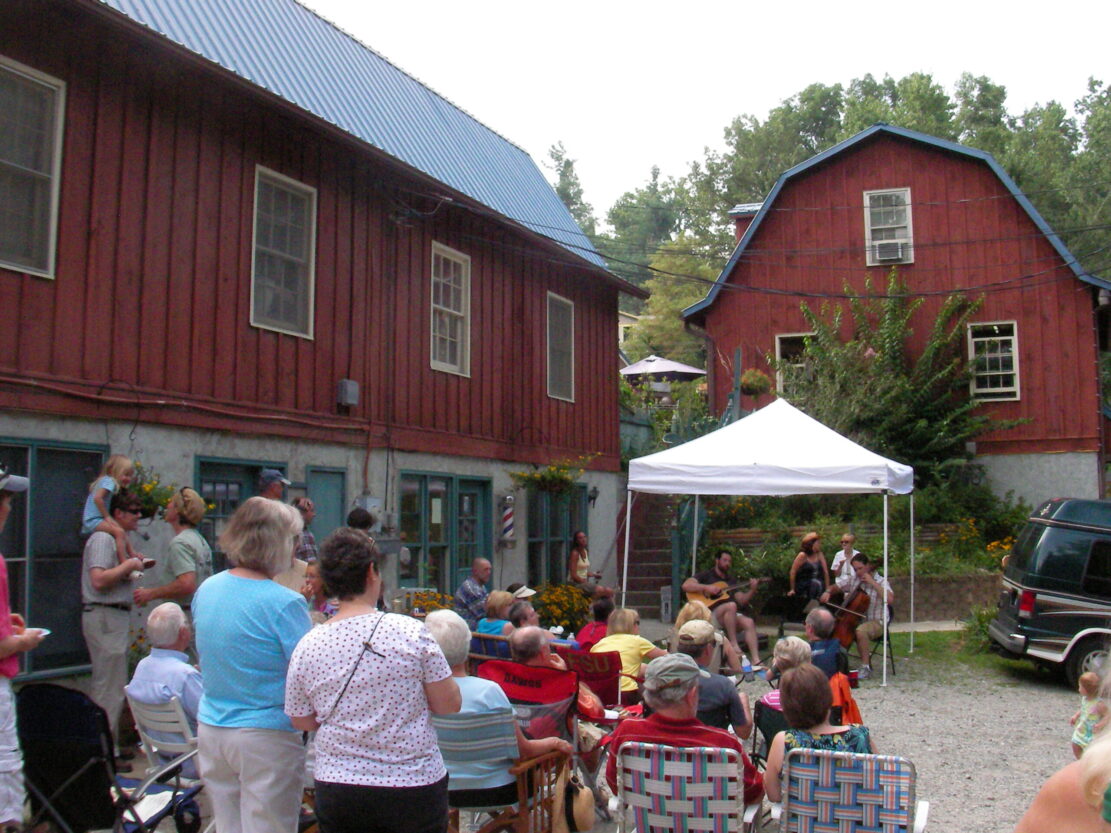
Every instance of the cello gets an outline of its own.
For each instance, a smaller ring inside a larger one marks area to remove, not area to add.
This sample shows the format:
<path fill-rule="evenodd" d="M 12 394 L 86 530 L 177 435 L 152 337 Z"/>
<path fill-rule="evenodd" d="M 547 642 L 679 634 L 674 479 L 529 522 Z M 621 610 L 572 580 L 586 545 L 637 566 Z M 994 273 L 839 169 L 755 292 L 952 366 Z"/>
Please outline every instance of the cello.
<path fill-rule="evenodd" d="M 836 617 L 835 627 L 832 636 L 838 640 L 843 647 L 848 648 L 854 640 L 857 627 L 865 618 L 871 601 L 865 590 L 862 582 L 843 606 L 830 605 L 840 610 Z M 874 566 L 868 564 L 869 573 L 874 573 Z"/>

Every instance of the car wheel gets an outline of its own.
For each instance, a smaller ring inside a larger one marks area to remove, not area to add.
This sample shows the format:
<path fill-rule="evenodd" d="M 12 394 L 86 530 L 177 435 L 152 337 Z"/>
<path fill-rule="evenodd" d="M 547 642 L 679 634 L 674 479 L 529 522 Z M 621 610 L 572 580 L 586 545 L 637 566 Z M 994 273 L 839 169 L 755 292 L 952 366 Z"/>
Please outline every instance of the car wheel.
<path fill-rule="evenodd" d="M 1105 638 L 1089 637 L 1079 642 L 1068 655 L 1065 665 L 1066 675 L 1069 685 L 1073 688 L 1077 687 L 1079 678 L 1084 672 L 1093 671 L 1101 675 L 1108 657 L 1108 646 Z"/>

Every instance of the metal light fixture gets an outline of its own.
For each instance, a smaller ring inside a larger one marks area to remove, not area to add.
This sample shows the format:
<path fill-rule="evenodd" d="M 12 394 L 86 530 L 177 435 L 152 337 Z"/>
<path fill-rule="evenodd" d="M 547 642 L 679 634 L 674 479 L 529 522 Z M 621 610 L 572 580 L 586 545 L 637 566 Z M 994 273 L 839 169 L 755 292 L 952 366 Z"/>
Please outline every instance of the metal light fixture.
<path fill-rule="evenodd" d="M 600 493 L 598 487 L 593 485 L 587 494 L 589 502 L 591 508 L 594 508 L 597 499 Z"/>

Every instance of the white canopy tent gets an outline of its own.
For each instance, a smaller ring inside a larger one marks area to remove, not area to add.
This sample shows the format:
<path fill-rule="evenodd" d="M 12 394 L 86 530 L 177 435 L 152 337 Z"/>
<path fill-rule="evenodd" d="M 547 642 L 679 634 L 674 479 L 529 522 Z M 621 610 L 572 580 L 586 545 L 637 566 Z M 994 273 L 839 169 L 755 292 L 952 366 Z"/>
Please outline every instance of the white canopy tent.
<path fill-rule="evenodd" d="M 635 492 L 696 495 L 695 524 L 699 495 L 768 495 L 882 493 L 884 497 L 884 577 L 889 572 L 888 495 L 913 492 L 913 469 L 867 450 L 810 417 L 780 398 L 771 404 L 735 422 L 689 442 L 630 462 L 628 485 L 629 513 Z M 911 624 L 913 630 L 913 533 L 913 494 L 911 500 Z M 627 586 L 630 524 L 626 522 L 623 591 Z M 692 569 L 693 573 L 698 536 L 697 529 L 692 537 Z M 886 637 L 883 683 L 886 684 Z"/>

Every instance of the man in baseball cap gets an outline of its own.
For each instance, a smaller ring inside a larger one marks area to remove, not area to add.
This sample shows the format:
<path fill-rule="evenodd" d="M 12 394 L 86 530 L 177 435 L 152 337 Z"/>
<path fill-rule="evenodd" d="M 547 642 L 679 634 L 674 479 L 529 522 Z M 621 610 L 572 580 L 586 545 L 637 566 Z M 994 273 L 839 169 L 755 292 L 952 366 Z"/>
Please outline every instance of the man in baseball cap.
<path fill-rule="evenodd" d="M 11 680 L 20 670 L 19 654 L 35 648 L 43 639 L 44 633 L 41 629 L 26 629 L 22 616 L 10 611 L 7 564 L 0 554 L 0 649 L 5 656 L 0 662 L 0 829 L 22 829 L 23 807 L 25 798 L 21 756 L 16 729 Z M 30 484 L 28 478 L 12 474 L 0 465 L 0 532 L 10 513 L 14 496 L 28 490 Z"/>
<path fill-rule="evenodd" d="M 697 663 L 687 654 L 669 654 L 652 660 L 646 667 L 642 698 L 654 712 L 646 719 L 627 719 L 620 723 L 612 736 L 610 749 L 619 749 L 624 742 L 632 741 L 663 744 L 680 747 L 715 747 L 735 750 L 743 768 L 744 800 L 746 804 L 760 802 L 763 792 L 762 778 L 745 753 L 741 740 L 727 731 L 707 726 L 697 719 L 698 685 L 701 673 Z M 611 755 L 607 763 L 606 778 L 612 790 L 617 793 L 617 755 Z"/>
<path fill-rule="evenodd" d="M 284 495 L 284 488 L 291 485 L 291 481 L 286 478 L 283 473 L 275 469 L 263 469 L 260 473 L 258 483 L 259 495 L 263 497 L 281 501 Z"/>
<path fill-rule="evenodd" d="M 739 694 L 732 680 L 728 677 L 710 673 L 708 669 L 714 652 L 715 645 L 720 637 L 711 623 L 699 620 L 693 620 L 684 624 L 679 630 L 677 652 L 692 657 L 699 667 L 700 673 L 698 684 L 699 693 L 697 715 L 700 720 L 710 726 L 728 730 L 731 723 L 737 735 L 744 740 L 751 735 L 752 720 L 746 695 Z"/>

